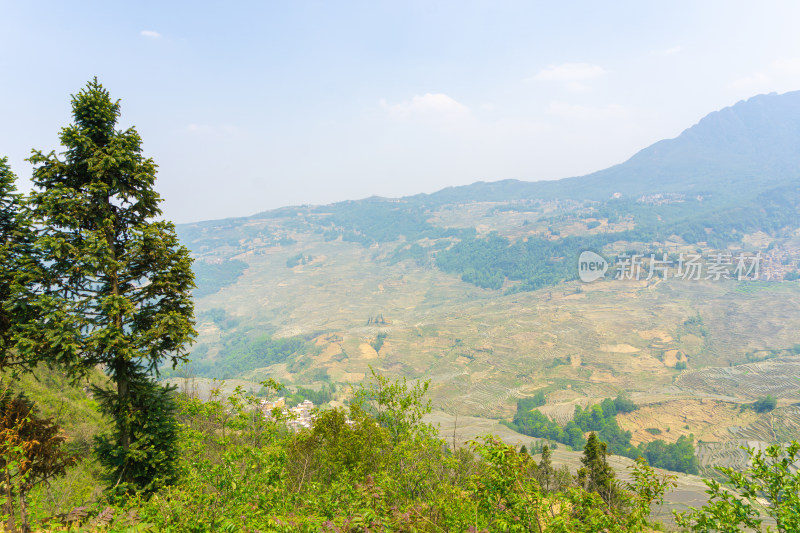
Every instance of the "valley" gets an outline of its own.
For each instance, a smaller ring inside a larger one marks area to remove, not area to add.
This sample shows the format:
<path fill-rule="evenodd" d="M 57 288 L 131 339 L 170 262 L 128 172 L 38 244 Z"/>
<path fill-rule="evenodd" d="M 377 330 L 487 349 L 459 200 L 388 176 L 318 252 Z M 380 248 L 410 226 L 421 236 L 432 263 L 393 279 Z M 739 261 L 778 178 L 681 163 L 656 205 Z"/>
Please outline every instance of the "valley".
<path fill-rule="evenodd" d="M 783 406 L 797 400 L 798 358 L 791 355 L 748 365 L 748 354 L 792 349 L 800 321 L 800 300 L 796 283 L 760 281 L 605 280 L 590 284 L 570 281 L 534 291 L 512 293 L 480 288 L 412 258 L 390 263 L 385 259 L 404 245 L 402 241 L 363 246 L 355 242 L 326 241 L 318 234 L 292 231 L 290 245 L 257 247 L 231 257 L 248 265 L 236 282 L 198 301 L 199 346 L 207 362 L 225 361 L 225 340 L 233 335 L 267 333 L 276 338 L 302 337 L 314 349 L 298 352 L 277 363 L 218 378 L 243 378 L 254 383 L 272 377 L 288 384 L 317 387 L 330 382 L 340 390 L 339 400 L 346 400 L 348 387 L 362 381 L 370 368 L 389 376 L 430 380 L 434 408 L 453 415 L 511 419 L 518 399 L 544 391 L 548 402 L 541 410 L 561 423 L 568 421 L 576 404 L 586 406 L 626 390 L 641 405 L 668 402 L 718 400 L 735 404 L 749 402 L 767 393 L 778 396 Z M 660 429 L 664 439 L 672 422 L 655 412 L 648 426 Z M 273 220 L 249 222 L 256 226 L 279 232 L 281 227 Z M 299 253 L 314 259 L 288 268 L 285 262 Z M 203 319 L 205 313 L 222 309 L 225 319 Z M 735 437 L 723 430 L 712 437 L 722 443 Z M 380 335 L 386 336 L 377 352 L 370 344 Z M 688 431 L 701 439 L 702 424 Z M 724 420 L 716 418 L 705 423 L 716 425 Z M 482 206 L 487 212 L 497 205 Z"/>
<path fill-rule="evenodd" d="M 800 342 L 800 185 L 788 165 L 775 165 L 775 152 L 748 152 L 749 163 L 734 170 L 728 163 L 733 146 L 747 143 L 752 131 L 742 130 L 720 142 L 712 140 L 720 117 L 714 114 L 675 138 L 644 150 L 625 163 L 593 175 L 554 182 L 482 182 L 433 194 L 396 199 L 374 198 L 330 205 L 289 207 L 245 217 L 178 226 L 179 236 L 193 253 L 198 281 L 196 308 L 199 335 L 190 364 L 169 375 L 172 383 L 190 382 L 207 391 L 212 377 L 259 393 L 262 380 L 273 378 L 293 389 L 331 390 L 329 406 L 345 405 L 372 370 L 389 378 L 429 381 L 433 413 L 426 418 L 457 446 L 491 432 L 513 445 L 539 446 L 547 440 L 522 434 L 512 422 L 522 400 L 544 398 L 535 409 L 562 427 L 571 422 L 577 406 L 584 410 L 623 393 L 639 408 L 615 417 L 621 433 L 630 435 L 629 446 L 691 442 L 701 476 L 716 476 L 715 466 L 745 468 L 747 457 L 740 446 L 760 448 L 800 436 Z M 667 509 L 681 509 L 706 501 L 697 477 L 680 474 L 680 488 L 667 499 Z M 578 279 L 578 255 L 589 249 L 609 264 L 602 278 L 587 284 Z M 559 443 L 555 462 L 575 469 L 581 453 Z M 748 122 L 752 101 L 719 112 Z M 759 413 L 751 405 L 767 397 L 776 405 Z M 701 162 L 694 157 L 700 146 L 691 140 L 700 136 L 708 152 Z M 765 103 L 794 106 L 797 93 Z M 660 175 L 664 179 L 640 181 L 641 175 Z"/>

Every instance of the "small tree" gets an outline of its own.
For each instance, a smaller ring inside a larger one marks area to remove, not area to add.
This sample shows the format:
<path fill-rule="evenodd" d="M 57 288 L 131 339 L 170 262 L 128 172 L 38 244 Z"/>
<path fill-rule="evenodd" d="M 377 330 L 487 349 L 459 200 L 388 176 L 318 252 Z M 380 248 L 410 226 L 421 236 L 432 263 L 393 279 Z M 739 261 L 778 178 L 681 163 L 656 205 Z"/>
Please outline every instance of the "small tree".
<path fill-rule="evenodd" d="M 301 432 L 294 436 L 289 446 L 289 455 L 288 470 L 291 482 L 296 490 L 308 489 L 313 490 L 321 484 L 327 487 L 333 487 L 340 483 L 346 483 L 349 489 L 353 484 L 363 481 L 367 475 L 375 474 L 385 467 L 391 451 L 388 432 L 377 424 L 374 420 L 357 409 L 351 410 L 349 419 L 346 411 L 339 409 L 332 409 L 321 412 L 312 429 Z"/>
<path fill-rule="evenodd" d="M 632 482 L 617 485 L 617 505 L 609 506 L 602 496 L 596 492 L 584 490 L 580 488 L 570 488 L 555 497 L 563 501 L 560 512 L 550 524 L 546 532 L 551 533 L 593 533 L 597 532 L 618 533 L 626 533 L 652 531 L 655 524 L 650 521 L 651 506 L 663 503 L 664 494 L 675 486 L 674 477 L 656 474 L 643 458 L 639 458 L 631 468 Z"/>
<path fill-rule="evenodd" d="M 542 532 L 545 510 L 539 485 L 531 471 L 536 467 L 529 455 L 521 455 L 511 446 L 505 443 L 496 436 L 489 435 L 482 438 L 484 442 L 468 441 L 471 447 L 483 460 L 479 468 L 470 481 L 469 486 L 476 499 L 478 509 L 488 522 L 486 531 L 519 531 Z"/>
<path fill-rule="evenodd" d="M 607 461 L 607 444 L 599 440 L 593 431 L 588 437 L 581 460 L 582 466 L 578 471 L 578 483 L 586 491 L 598 493 L 608 505 L 614 504 L 619 492 L 616 482 L 614 471 Z"/>
<path fill-rule="evenodd" d="M 537 471 L 537 480 L 544 491 L 548 492 L 553 489 L 555 472 L 552 464 L 550 447 L 546 444 L 542 447 L 541 457 Z"/>
<path fill-rule="evenodd" d="M 409 389 L 406 378 L 393 382 L 388 378 L 377 374 L 374 369 L 370 367 L 372 381 L 356 390 L 352 404 L 375 418 L 378 423 L 389 431 L 393 443 L 397 444 L 402 439 L 420 430 L 424 432 L 430 429 L 427 425 L 421 423 L 423 417 L 431 411 L 431 400 L 423 402 L 423 398 L 429 387 L 429 381 L 418 382 Z"/>
<path fill-rule="evenodd" d="M 27 508 L 27 495 L 34 486 L 55 477 L 64 475 L 68 466 L 76 460 L 64 451 L 62 445 L 65 440 L 60 428 L 52 419 L 40 417 L 24 396 L 11 394 L 7 389 L 0 393 L 0 477 L 0 488 L 0 498 L 4 499 L 2 513 L 5 517 L 5 526 L 12 532 L 17 526 L 22 531 L 28 531 Z M 19 519 L 15 518 L 15 509 L 19 509 Z"/>
<path fill-rule="evenodd" d="M 104 465 L 109 469 L 108 481 L 123 492 L 132 488 L 149 492 L 174 481 L 177 473 L 174 467 L 179 457 L 177 411 L 174 388 L 161 386 L 142 375 L 133 378 L 127 401 L 124 405 L 114 390 L 98 390 L 98 400 L 114 416 L 125 416 L 127 420 L 124 426 L 118 423 L 112 435 L 102 435 L 96 438 L 96 450 Z M 125 427 L 130 433 L 130 446 L 126 449 L 118 444 L 122 438 L 121 427 Z"/>
<path fill-rule="evenodd" d="M 103 410 L 115 419 L 114 452 L 107 441 L 102 443 L 100 458 L 121 487 L 142 488 L 150 485 L 155 470 L 170 469 L 162 450 L 175 433 L 160 430 L 148 421 L 169 416 L 164 404 L 170 396 L 150 382 L 164 362 L 175 365 L 186 360 L 186 344 L 195 336 L 191 292 L 194 285 L 189 251 L 178 243 L 173 224 L 160 220 L 160 198 L 153 188 L 157 166 L 142 154 L 141 139 L 135 129 L 115 130 L 121 108 L 95 78 L 72 99 L 73 124 L 61 130 L 60 139 L 66 150 L 62 158 L 35 150 L 29 160 L 35 165 L 30 207 L 38 234 L 34 245 L 38 260 L 35 283 L 28 300 L 44 317 L 31 330 L 28 350 L 64 366 L 75 377 L 101 364 L 115 384 L 115 390 L 97 391 Z"/>

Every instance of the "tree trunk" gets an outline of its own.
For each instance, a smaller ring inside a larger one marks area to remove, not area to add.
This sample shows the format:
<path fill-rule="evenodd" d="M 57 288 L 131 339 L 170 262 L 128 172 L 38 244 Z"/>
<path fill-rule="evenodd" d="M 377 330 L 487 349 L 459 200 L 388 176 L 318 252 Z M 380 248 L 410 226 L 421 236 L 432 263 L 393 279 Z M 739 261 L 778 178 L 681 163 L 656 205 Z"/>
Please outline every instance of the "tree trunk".
<path fill-rule="evenodd" d="M 131 443 L 130 429 L 128 423 L 128 415 L 127 411 L 129 407 L 129 384 L 126 361 L 119 356 L 116 360 L 117 386 L 117 395 L 121 411 L 118 423 L 120 433 L 119 440 L 120 446 L 127 452 Z"/>
<path fill-rule="evenodd" d="M 14 516 L 13 494 L 11 482 L 11 477 L 8 468 L 5 469 L 5 496 L 6 500 L 3 506 L 3 514 L 7 516 L 5 528 L 10 532 L 16 532 Z"/>
<path fill-rule="evenodd" d="M 28 524 L 27 509 L 27 504 L 26 493 L 28 489 L 21 487 L 19 493 L 20 518 L 19 521 L 19 531 L 23 533 L 30 533 L 30 528 Z"/>
<path fill-rule="evenodd" d="M 117 354 L 115 358 L 118 404 L 121 411 L 117 420 L 119 431 L 119 444 L 127 454 L 131 443 L 130 427 L 128 423 L 129 396 L 130 398 L 128 365 L 124 357 Z M 113 213 L 114 228 L 106 228 L 105 236 L 113 262 L 117 259 L 116 249 L 117 239 L 115 228 L 117 224 L 116 211 L 108 196 L 105 203 L 109 213 Z M 111 293 L 116 297 L 120 296 L 119 274 L 116 269 L 109 273 Z M 115 327 L 121 332 L 123 331 L 123 317 L 120 312 L 111 318 Z"/>

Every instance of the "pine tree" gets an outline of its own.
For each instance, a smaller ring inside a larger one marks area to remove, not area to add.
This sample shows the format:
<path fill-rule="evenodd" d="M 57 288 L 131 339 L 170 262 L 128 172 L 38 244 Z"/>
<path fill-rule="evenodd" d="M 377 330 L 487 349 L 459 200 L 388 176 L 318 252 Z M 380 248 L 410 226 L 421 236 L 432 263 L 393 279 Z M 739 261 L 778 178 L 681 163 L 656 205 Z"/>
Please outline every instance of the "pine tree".
<path fill-rule="evenodd" d="M 18 305 L 15 295 L 19 283 L 24 283 L 23 279 L 25 270 L 22 265 L 30 251 L 26 248 L 30 239 L 30 228 L 24 215 L 21 196 L 16 192 L 15 177 L 7 163 L 7 158 L 0 158 L 0 369 L 24 367 L 29 361 L 19 357 L 19 351 L 15 349 L 16 337 L 22 323 L 30 317 L 23 306 Z"/>
<path fill-rule="evenodd" d="M 585 490 L 596 492 L 602 497 L 607 504 L 612 504 L 618 494 L 614 471 L 607 462 L 608 453 L 606 443 L 599 440 L 593 431 L 588 437 L 581 460 L 583 466 L 578 471 L 578 482 Z"/>
<path fill-rule="evenodd" d="M 118 489 L 140 489 L 150 487 L 155 471 L 170 470 L 171 455 L 162 453 L 176 437 L 169 424 L 155 425 L 150 421 L 169 419 L 169 392 L 153 383 L 160 366 L 170 362 L 173 367 L 186 359 L 186 346 L 195 334 L 191 294 L 194 284 L 189 251 L 179 244 L 172 223 L 159 220 L 161 199 L 153 188 L 157 166 L 142 154 L 141 139 L 135 129 L 115 130 L 121 107 L 95 79 L 71 99 L 74 123 L 61 130 L 60 141 L 66 149 L 62 158 L 35 150 L 29 160 L 35 165 L 30 207 L 38 234 L 34 245 L 38 258 L 36 287 L 29 300 L 44 317 L 37 326 L 41 334 L 28 349 L 64 367 L 76 377 L 101 364 L 116 387 L 112 390 L 96 391 L 104 411 L 116 421 L 113 439 L 99 442 L 100 458 Z"/>
<path fill-rule="evenodd" d="M 11 248 L 13 241 L 16 224 L 16 217 L 18 197 L 15 193 L 16 189 L 14 184 L 15 178 L 7 164 L 7 158 L 0 158 L 0 368 L 4 367 L 11 354 L 10 345 L 11 330 L 13 323 L 13 316 L 6 308 L 11 300 L 10 296 L 11 290 L 13 271 L 10 266 L 12 252 Z"/>
<path fill-rule="evenodd" d="M 552 490 L 553 486 L 554 471 L 551 456 L 551 452 L 549 446 L 545 444 L 542 449 L 540 462 L 538 468 L 538 480 L 541 487 L 546 491 Z"/>

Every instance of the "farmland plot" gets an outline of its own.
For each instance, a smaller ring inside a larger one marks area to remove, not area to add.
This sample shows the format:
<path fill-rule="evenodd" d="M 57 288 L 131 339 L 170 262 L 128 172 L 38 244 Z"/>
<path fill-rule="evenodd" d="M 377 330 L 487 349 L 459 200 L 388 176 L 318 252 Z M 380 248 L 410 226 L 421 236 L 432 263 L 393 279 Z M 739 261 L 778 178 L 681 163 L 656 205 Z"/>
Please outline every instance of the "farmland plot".
<path fill-rule="evenodd" d="M 676 385 L 684 389 L 728 396 L 746 400 L 750 400 L 769 395 L 780 398 L 800 400 L 800 356 L 790 356 L 763 362 L 730 367 L 715 367 L 684 373 L 676 381 Z"/>

